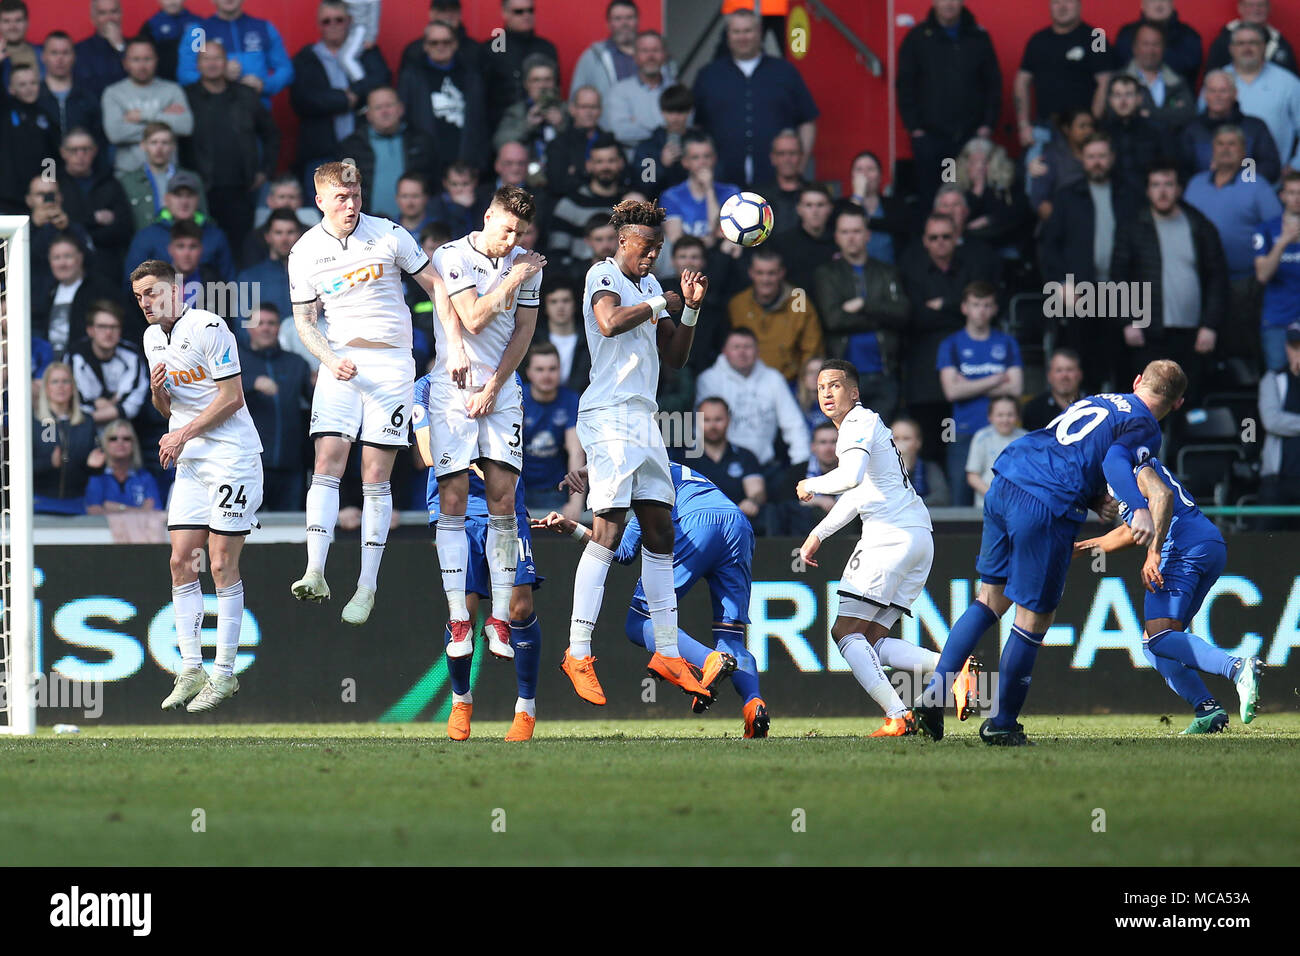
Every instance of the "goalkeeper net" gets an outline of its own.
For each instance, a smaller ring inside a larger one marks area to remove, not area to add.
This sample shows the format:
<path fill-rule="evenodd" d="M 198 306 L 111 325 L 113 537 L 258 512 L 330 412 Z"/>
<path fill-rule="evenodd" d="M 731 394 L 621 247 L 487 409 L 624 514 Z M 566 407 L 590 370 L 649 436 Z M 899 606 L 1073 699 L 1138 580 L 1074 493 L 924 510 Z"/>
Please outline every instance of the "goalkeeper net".
<path fill-rule="evenodd" d="M 0 425 L 0 734 L 32 734 L 35 728 L 34 695 L 34 547 L 33 543 L 30 268 L 28 217 L 0 217 L 0 391 L 3 402 Z"/>

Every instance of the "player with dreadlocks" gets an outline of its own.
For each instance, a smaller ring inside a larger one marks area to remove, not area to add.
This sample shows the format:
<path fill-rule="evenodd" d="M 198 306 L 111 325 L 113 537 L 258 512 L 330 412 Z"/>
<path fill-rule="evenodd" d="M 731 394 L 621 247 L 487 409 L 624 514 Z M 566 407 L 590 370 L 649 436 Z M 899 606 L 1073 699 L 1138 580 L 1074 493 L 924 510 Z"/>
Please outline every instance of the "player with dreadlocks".
<path fill-rule="evenodd" d="M 674 683 L 690 694 L 708 697 L 709 674 L 696 675 L 679 650 L 673 563 L 674 534 L 671 511 L 676 497 L 666 449 L 655 419 L 660 356 L 674 368 L 681 368 L 689 355 L 700 306 L 709 282 L 702 273 L 684 270 L 681 277 L 682 295 L 664 291 L 651 272 L 663 245 L 662 224 L 667 213 L 652 202 L 626 201 L 615 206 L 610 220 L 619 235 L 616 253 L 588 270 L 583 299 L 584 325 L 592 362 L 592 381 L 581 397 L 576 431 L 587 456 L 590 484 L 588 503 L 596 518 L 576 572 L 569 644 L 561 666 L 581 698 L 599 706 L 607 701 L 594 669 L 592 634 L 601 608 L 606 578 L 631 507 L 642 529 L 642 580 L 656 649 L 647 668 L 651 675 Z"/>

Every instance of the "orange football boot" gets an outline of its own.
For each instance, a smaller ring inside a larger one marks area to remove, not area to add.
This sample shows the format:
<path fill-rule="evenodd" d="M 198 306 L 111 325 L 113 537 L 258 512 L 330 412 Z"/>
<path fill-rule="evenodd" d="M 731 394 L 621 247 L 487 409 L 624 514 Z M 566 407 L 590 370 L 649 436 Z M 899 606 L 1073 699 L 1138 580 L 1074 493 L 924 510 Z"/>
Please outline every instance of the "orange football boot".
<path fill-rule="evenodd" d="M 505 737 L 505 742 L 515 742 L 531 740 L 537 718 L 521 711 L 515 713 L 511 727 Z"/>
<path fill-rule="evenodd" d="M 767 738 L 769 729 L 769 718 L 765 702 L 760 698 L 754 698 L 744 705 L 743 711 L 745 722 L 744 738 Z"/>
<path fill-rule="evenodd" d="M 460 741 L 468 739 L 470 735 L 470 725 L 472 713 L 472 703 L 455 702 L 452 707 L 448 722 L 447 732 L 450 739 Z"/>
<path fill-rule="evenodd" d="M 593 655 L 579 659 L 572 656 L 567 648 L 560 668 L 564 674 L 569 677 L 578 696 L 594 705 L 602 706 L 606 704 L 606 697 L 595 673 L 594 664 L 597 659 Z"/>
<path fill-rule="evenodd" d="M 964 721 L 979 707 L 978 682 L 981 666 L 977 659 L 971 656 L 967 660 L 954 681 L 953 690 L 956 712 L 958 719 Z"/>
<path fill-rule="evenodd" d="M 712 694 L 696 677 L 689 664 L 681 657 L 671 658 L 665 657 L 656 651 L 647 665 L 647 674 L 661 680 L 666 680 L 683 689 L 687 693 L 712 699 Z"/>
<path fill-rule="evenodd" d="M 886 718 L 882 726 L 872 733 L 869 737 L 897 737 L 914 735 L 918 732 L 913 712 L 909 710 L 900 718 Z"/>

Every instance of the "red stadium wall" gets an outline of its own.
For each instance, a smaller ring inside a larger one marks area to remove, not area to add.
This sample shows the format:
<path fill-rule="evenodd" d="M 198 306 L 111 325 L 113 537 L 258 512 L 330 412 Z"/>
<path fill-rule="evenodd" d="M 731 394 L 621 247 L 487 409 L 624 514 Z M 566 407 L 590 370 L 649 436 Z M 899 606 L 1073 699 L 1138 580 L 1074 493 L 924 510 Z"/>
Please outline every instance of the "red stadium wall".
<path fill-rule="evenodd" d="M 565 86 L 580 55 L 587 46 L 606 34 L 604 11 L 608 0 L 539 0 L 537 7 L 537 31 L 557 46 Z M 316 0 L 246 0 L 245 13 L 272 21 L 280 32 L 290 57 L 318 37 L 315 20 Z M 391 70 L 396 70 L 403 47 L 420 35 L 428 16 L 429 0 L 384 0 L 379 45 Z M 88 0 L 64 0 L 60 3 L 42 4 L 27 0 L 31 16 L 29 38 L 37 41 L 52 30 L 63 29 L 77 41 L 91 35 Z M 478 41 L 488 39 L 493 28 L 501 26 L 499 0 L 464 0 L 464 23 L 469 34 Z M 274 113 L 284 136 L 281 147 L 282 167 L 296 156 L 296 122 L 286 90 L 273 101 Z M 145 20 L 159 10 L 155 0 L 122 0 L 124 31 L 128 37 L 137 33 Z M 659 0 L 636 0 L 641 12 L 641 24 L 648 29 L 661 29 L 663 21 Z M 211 15 L 213 9 L 209 0 L 188 0 L 186 7 L 199 16 Z"/>
<path fill-rule="evenodd" d="M 866 147 L 882 157 L 910 155 L 906 132 L 897 124 L 889 76 L 893 56 L 909 28 L 898 24 L 899 17 L 910 16 L 918 24 L 929 14 L 931 0 L 826 0 L 826 4 L 885 62 L 886 73 L 878 79 L 853 60 L 853 49 L 827 22 L 811 18 L 807 56 L 798 64 L 822 112 L 817 153 L 818 173 L 823 179 L 843 180 L 854 153 Z M 967 0 L 966 6 L 993 37 L 1004 79 L 1004 107 L 999 139 L 1009 146 L 1013 144 L 1012 82 L 1028 37 L 1049 24 L 1047 0 L 1007 4 L 1001 0 Z M 1179 0 L 1179 17 L 1200 32 L 1206 50 L 1223 24 L 1236 16 L 1236 0 Z M 1084 0 L 1083 19 L 1113 35 L 1138 16 L 1138 0 Z M 1300 43 L 1300 3 L 1274 0 L 1271 22 L 1285 33 L 1293 44 Z M 891 151 L 891 120 L 893 128 L 895 151 Z"/>

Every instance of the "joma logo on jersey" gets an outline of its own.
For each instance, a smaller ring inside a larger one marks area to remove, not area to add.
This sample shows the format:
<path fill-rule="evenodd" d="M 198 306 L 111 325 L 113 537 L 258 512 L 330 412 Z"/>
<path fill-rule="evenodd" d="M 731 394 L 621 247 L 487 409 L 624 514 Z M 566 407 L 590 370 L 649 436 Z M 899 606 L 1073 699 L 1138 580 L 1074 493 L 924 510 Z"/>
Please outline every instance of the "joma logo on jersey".
<path fill-rule="evenodd" d="M 171 377 L 173 385 L 184 384 L 191 384 L 205 380 L 207 377 L 206 370 L 201 366 L 191 370 L 179 370 L 175 371 L 169 370 L 167 374 Z"/>
<path fill-rule="evenodd" d="M 324 285 L 323 290 L 324 294 L 331 294 L 354 287 L 361 282 L 376 280 L 382 277 L 384 273 L 383 263 L 376 263 L 345 273 Z"/>

